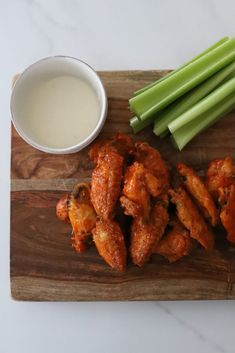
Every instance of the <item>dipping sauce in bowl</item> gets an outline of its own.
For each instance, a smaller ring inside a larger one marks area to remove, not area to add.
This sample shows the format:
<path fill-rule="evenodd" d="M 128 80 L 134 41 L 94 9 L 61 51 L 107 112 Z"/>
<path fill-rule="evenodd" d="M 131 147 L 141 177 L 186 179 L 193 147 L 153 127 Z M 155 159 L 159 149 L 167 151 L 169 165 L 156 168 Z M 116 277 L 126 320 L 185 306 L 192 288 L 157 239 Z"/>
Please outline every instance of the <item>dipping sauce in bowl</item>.
<path fill-rule="evenodd" d="M 33 146 L 43 151 L 51 153 L 72 153 L 80 150 L 93 141 L 101 129 L 105 121 L 107 110 L 107 99 L 104 88 L 101 81 L 95 71 L 85 63 L 77 59 L 59 56 L 43 59 L 27 68 L 16 82 L 13 89 L 11 100 L 11 106 L 12 120 L 16 129 L 23 139 Z"/>

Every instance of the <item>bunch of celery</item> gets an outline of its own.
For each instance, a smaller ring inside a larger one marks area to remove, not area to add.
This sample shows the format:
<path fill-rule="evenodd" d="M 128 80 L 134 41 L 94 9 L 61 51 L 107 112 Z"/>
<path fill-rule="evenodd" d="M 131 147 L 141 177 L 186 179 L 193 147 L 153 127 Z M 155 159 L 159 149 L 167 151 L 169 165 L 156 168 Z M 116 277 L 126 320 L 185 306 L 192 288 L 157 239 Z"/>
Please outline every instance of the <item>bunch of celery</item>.
<path fill-rule="evenodd" d="M 234 108 L 235 104 L 235 38 L 231 39 L 225 37 L 189 62 L 157 81 L 135 92 L 133 98 L 130 99 L 130 110 L 136 114 L 129 122 L 135 133 L 154 122 L 154 133 L 158 136 L 163 137 L 171 132 L 173 142 L 180 150 L 194 137 L 200 132 L 215 122 L 225 114 Z"/>

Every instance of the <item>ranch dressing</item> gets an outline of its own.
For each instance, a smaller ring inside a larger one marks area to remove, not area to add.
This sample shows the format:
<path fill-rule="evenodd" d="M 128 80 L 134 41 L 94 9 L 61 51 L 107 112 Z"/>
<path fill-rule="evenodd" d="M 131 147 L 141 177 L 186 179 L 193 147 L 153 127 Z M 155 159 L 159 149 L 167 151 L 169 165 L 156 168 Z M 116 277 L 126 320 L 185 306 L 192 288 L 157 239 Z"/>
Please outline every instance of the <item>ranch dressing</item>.
<path fill-rule="evenodd" d="M 52 148 L 66 148 L 77 144 L 89 136 L 95 128 L 98 122 L 100 111 L 100 106 L 98 98 L 95 92 L 91 86 L 81 79 L 71 76 L 65 75 L 42 81 L 32 88 L 25 99 L 25 104 L 22 104 L 22 110 L 21 115 L 23 118 L 21 122 L 23 126 L 37 143 Z"/>

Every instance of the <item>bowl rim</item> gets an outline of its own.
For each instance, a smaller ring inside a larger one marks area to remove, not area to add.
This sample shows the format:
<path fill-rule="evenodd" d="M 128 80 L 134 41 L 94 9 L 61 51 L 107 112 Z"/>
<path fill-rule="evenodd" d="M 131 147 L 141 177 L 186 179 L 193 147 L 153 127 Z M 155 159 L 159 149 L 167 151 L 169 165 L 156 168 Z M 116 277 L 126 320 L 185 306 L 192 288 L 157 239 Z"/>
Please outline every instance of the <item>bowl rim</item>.
<path fill-rule="evenodd" d="M 82 60 L 72 56 L 60 55 L 51 56 L 45 57 L 35 62 L 30 65 L 22 72 L 13 85 L 11 94 L 10 103 L 10 107 L 11 119 L 14 126 L 16 130 L 23 140 L 33 147 L 39 150 L 47 153 L 56 154 L 66 154 L 73 153 L 77 152 L 81 150 L 91 143 L 97 136 L 102 128 L 106 120 L 108 107 L 108 101 L 106 92 L 103 84 L 98 74 L 89 64 Z M 44 61 L 50 61 L 55 59 L 62 59 L 74 61 L 80 64 L 80 68 L 82 71 L 81 67 L 85 67 L 89 69 L 93 76 L 92 80 L 94 79 L 98 84 L 98 89 L 96 89 L 100 91 L 100 108 L 101 108 L 98 121 L 94 129 L 85 139 L 78 143 L 74 145 L 68 147 L 62 148 L 54 148 L 45 146 L 38 143 L 29 137 L 21 127 L 16 118 L 13 114 L 13 105 L 14 93 L 15 89 L 20 83 L 21 78 L 24 78 L 25 74 L 39 64 Z"/>

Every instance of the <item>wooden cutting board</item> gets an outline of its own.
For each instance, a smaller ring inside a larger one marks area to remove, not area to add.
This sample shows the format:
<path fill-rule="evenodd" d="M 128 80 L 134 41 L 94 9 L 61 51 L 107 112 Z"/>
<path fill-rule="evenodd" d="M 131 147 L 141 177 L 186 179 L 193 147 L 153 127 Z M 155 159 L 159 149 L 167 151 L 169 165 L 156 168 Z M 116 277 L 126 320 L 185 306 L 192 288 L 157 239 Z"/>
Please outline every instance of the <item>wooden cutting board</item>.
<path fill-rule="evenodd" d="M 217 249 L 209 253 L 199 249 L 190 256 L 174 264 L 170 264 L 163 258 L 157 255 L 153 256 L 151 262 L 141 269 L 129 264 L 126 273 L 122 274 L 115 272 L 106 265 L 93 246 L 83 255 L 76 254 L 71 246 L 70 235 L 70 226 L 58 221 L 55 215 L 55 205 L 59 198 L 79 181 L 90 178 L 92 167 L 86 149 L 78 153 L 69 155 L 53 155 L 40 152 L 26 144 L 12 127 L 11 184 L 11 250 L 10 261 L 12 298 L 19 300 L 77 301 L 152 300 L 209 299 L 228 299 L 235 298 L 234 282 L 235 278 L 235 249 L 224 241 L 218 233 Z M 181 152 L 175 151 L 167 139 L 161 140 L 155 137 L 149 127 L 137 136 L 159 149 L 172 168 L 178 162 L 183 161 L 198 170 L 205 168 L 210 159 L 231 155 L 235 160 L 235 113 L 233 112 L 192 142 Z M 99 72 L 106 88 L 109 100 L 109 108 L 107 121 L 99 138 L 112 137 L 118 131 L 131 134 L 128 122 L 131 115 L 128 108 L 128 99 L 136 89 L 166 74 L 167 71 L 121 71 L 117 72 Z"/>

